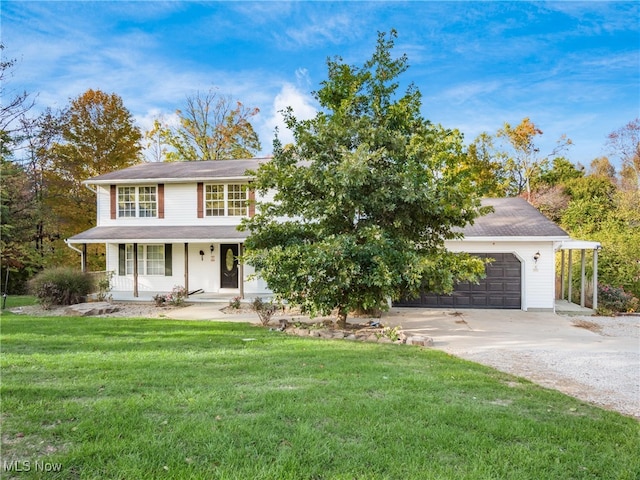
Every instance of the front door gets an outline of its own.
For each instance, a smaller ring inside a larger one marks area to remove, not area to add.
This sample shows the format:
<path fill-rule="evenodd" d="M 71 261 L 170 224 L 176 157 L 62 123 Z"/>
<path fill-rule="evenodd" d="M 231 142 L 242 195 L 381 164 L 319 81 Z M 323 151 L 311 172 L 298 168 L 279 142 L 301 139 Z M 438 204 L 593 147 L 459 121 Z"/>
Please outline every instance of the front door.
<path fill-rule="evenodd" d="M 238 288 L 238 244 L 221 244 L 221 259 L 220 263 L 221 269 L 221 288 L 228 288 L 233 289 Z"/>

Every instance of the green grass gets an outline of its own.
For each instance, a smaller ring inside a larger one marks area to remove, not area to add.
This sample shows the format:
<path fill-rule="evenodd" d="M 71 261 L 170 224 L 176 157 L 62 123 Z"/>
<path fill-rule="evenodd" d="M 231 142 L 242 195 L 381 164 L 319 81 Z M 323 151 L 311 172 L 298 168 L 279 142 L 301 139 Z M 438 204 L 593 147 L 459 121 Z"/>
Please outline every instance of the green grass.
<path fill-rule="evenodd" d="M 5 303 L 4 301 L 6 310 L 21 306 L 35 305 L 39 302 L 35 296 L 27 295 L 7 295 Z"/>
<path fill-rule="evenodd" d="M 512 376 L 435 351 L 405 346 L 368 344 L 295 337 L 244 324 L 111 318 L 29 317 L 3 314 L 1 330 L 3 478 L 90 479 L 571 479 L 637 479 L 640 475 L 640 424 L 633 419 L 594 407 Z M 60 472 L 36 471 L 36 460 L 40 466 L 59 464 Z M 30 471 L 15 472 L 24 462 Z"/>

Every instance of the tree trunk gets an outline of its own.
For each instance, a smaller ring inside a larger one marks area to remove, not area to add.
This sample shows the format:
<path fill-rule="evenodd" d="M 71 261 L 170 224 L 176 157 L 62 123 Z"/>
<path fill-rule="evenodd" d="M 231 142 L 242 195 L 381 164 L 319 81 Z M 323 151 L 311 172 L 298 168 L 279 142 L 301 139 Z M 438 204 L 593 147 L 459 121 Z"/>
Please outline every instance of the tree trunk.
<path fill-rule="evenodd" d="M 347 320 L 348 310 L 346 307 L 342 306 L 338 306 L 338 317 L 337 326 L 340 328 L 346 328 Z"/>

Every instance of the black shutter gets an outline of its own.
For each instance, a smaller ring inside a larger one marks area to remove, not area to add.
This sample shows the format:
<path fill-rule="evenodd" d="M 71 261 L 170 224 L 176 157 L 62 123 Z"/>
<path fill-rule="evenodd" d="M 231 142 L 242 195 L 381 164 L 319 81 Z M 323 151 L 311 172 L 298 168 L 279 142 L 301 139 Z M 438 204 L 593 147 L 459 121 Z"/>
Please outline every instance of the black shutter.
<path fill-rule="evenodd" d="M 118 275 L 122 276 L 126 275 L 126 263 L 125 248 L 126 248 L 125 244 L 118 244 L 119 263 L 118 274 Z"/>
<path fill-rule="evenodd" d="M 172 276 L 172 244 L 165 244 L 165 276 Z"/>

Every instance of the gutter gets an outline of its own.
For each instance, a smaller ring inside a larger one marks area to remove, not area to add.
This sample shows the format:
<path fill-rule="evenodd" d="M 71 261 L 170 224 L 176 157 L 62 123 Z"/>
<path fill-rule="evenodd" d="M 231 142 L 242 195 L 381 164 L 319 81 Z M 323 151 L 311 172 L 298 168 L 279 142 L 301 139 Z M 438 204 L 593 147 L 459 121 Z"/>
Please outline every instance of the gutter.
<path fill-rule="evenodd" d="M 84 252 L 77 248 L 73 246 L 72 245 L 68 240 L 69 239 L 65 239 L 64 241 L 67 246 L 71 249 L 77 252 L 81 255 L 81 268 L 84 264 Z"/>

